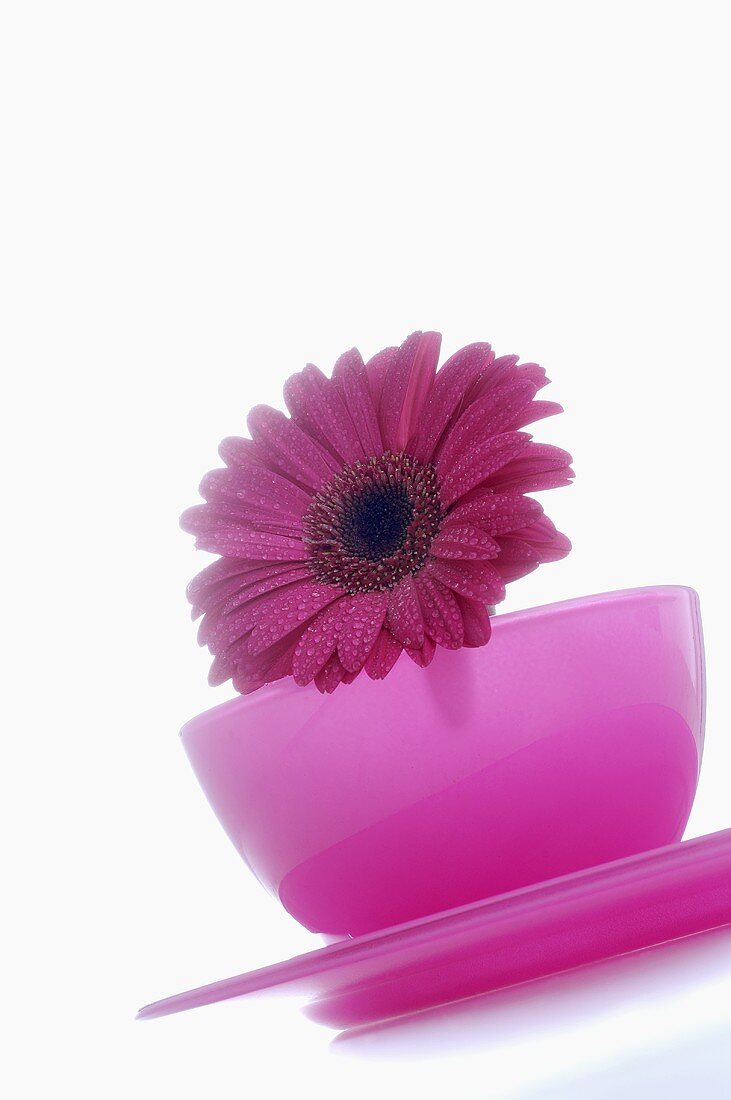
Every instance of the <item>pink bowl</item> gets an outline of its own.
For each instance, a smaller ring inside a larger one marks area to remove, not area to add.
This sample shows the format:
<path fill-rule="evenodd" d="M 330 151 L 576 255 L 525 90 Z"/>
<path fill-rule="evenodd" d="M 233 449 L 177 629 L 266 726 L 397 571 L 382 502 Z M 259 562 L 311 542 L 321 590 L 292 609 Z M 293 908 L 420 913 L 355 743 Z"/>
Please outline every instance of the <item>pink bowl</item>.
<path fill-rule="evenodd" d="M 496 617 L 488 647 L 438 653 L 427 671 L 403 657 L 385 681 L 374 683 L 364 676 L 328 697 L 287 680 L 212 709 L 187 723 L 180 736 L 198 778 L 222 825 L 253 872 L 295 918 L 311 930 L 336 935 L 357 935 L 677 841 L 682 835 L 694 797 L 703 742 L 704 706 L 703 646 L 697 595 L 685 587 L 657 587 L 594 596 Z"/>

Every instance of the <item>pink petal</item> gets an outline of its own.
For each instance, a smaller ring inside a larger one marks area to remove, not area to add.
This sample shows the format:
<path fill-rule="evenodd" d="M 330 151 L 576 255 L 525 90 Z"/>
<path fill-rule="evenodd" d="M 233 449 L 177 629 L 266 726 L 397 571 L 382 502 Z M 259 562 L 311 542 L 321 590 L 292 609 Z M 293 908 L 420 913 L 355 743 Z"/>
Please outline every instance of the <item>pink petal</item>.
<path fill-rule="evenodd" d="M 434 557 L 439 558 L 466 560 L 487 560 L 497 557 L 500 552 L 500 548 L 493 538 L 485 532 L 469 524 L 460 525 L 452 524 L 443 528 L 432 543 L 431 553 Z"/>
<path fill-rule="evenodd" d="M 494 437 L 484 444 L 474 448 L 463 456 L 441 483 L 440 494 L 443 506 L 448 506 L 466 493 L 489 479 L 525 450 L 531 438 L 527 433 L 507 432 Z"/>
<path fill-rule="evenodd" d="M 376 410 L 371 393 L 367 372 L 360 354 L 356 349 L 352 349 L 337 360 L 333 370 L 333 381 L 338 388 L 347 407 L 364 451 L 366 455 L 375 456 L 382 454 L 384 450 Z"/>
<path fill-rule="evenodd" d="M 483 397 L 485 393 L 509 379 L 518 377 L 517 364 L 520 356 L 510 354 L 494 358 L 490 364 L 473 387 L 470 395 L 472 400 L 478 400 Z"/>
<path fill-rule="evenodd" d="M 266 580 L 261 578 L 262 570 L 257 570 L 256 582 L 243 588 L 229 599 L 227 607 L 219 607 L 207 613 L 199 631 L 199 642 L 207 645 L 215 652 L 219 652 L 222 647 L 247 634 L 272 611 L 276 612 L 283 598 L 292 587 L 311 582 L 311 574 L 307 566 L 292 567 L 291 563 L 285 563 L 285 570 L 278 563 L 272 567 L 272 576 Z"/>
<path fill-rule="evenodd" d="M 271 466 L 302 486 L 318 491 L 339 469 L 340 465 L 333 457 L 294 422 L 279 411 L 260 404 L 250 411 L 247 421 L 251 435 Z"/>
<path fill-rule="evenodd" d="M 294 650 L 297 642 L 297 634 L 283 638 L 277 645 L 255 657 L 245 656 L 236 668 L 233 675 L 233 687 L 242 694 L 249 694 L 268 683 L 271 683 L 291 674 Z"/>
<path fill-rule="evenodd" d="M 308 564 L 291 563 L 279 563 L 267 564 L 245 578 L 245 583 L 240 593 L 231 596 L 222 606 L 222 610 L 225 614 L 235 609 L 241 603 L 243 598 L 254 601 L 274 590 L 296 581 L 307 580 L 311 579 L 311 572 Z"/>
<path fill-rule="evenodd" d="M 463 407 L 468 389 L 476 382 L 495 357 L 488 343 L 477 343 L 462 348 L 445 363 L 438 372 L 421 417 L 421 424 L 409 446 L 410 453 L 422 462 L 430 462 L 443 433 L 450 421 Z"/>
<path fill-rule="evenodd" d="M 180 517 L 181 527 L 196 534 L 208 533 L 220 526 L 228 525 L 280 536 L 291 539 L 301 539 L 303 530 L 301 519 L 276 511 L 268 512 L 254 508 L 248 508 L 243 504 L 216 501 L 197 506 L 197 511 L 190 509 Z"/>
<path fill-rule="evenodd" d="M 497 564 L 499 568 L 507 562 L 529 562 L 540 563 L 540 555 L 537 550 L 526 541 L 513 535 L 500 536 L 498 540 L 500 547 L 500 558 Z"/>
<path fill-rule="evenodd" d="M 574 476 L 570 466 L 571 457 L 567 452 L 557 447 L 542 443 L 530 442 L 521 453 L 500 469 L 489 479 L 490 485 L 501 490 L 518 491 L 522 493 L 568 484 Z"/>
<path fill-rule="evenodd" d="M 485 606 L 462 596 L 457 596 L 457 601 L 462 615 L 464 626 L 464 646 L 469 647 L 481 647 L 489 641 L 491 634 L 491 628 L 490 617 Z"/>
<path fill-rule="evenodd" d="M 423 643 L 424 635 L 424 625 L 420 602 L 414 578 L 407 575 L 389 594 L 387 624 L 390 631 L 402 646 L 420 647 Z"/>
<path fill-rule="evenodd" d="M 385 448 L 398 453 L 404 449 L 417 427 L 426 401 L 433 385 L 439 356 L 441 336 L 434 332 L 415 332 L 401 345 L 396 356 L 389 362 L 383 383 L 379 411 L 382 438 Z"/>
<path fill-rule="evenodd" d="M 493 536 L 510 532 L 539 518 L 543 511 L 542 506 L 532 498 L 513 493 L 499 493 L 484 489 L 475 491 L 467 499 L 463 498 L 449 511 L 443 522 L 442 530 L 447 530 L 451 525 L 467 523 L 477 524 Z"/>
<path fill-rule="evenodd" d="M 523 427 L 537 422 L 554 415 L 561 414 L 564 410 L 562 406 L 556 402 L 544 400 L 533 400 L 513 421 L 509 426 L 513 430 L 518 430 Z"/>
<path fill-rule="evenodd" d="M 514 555 L 510 546 L 505 546 L 506 552 L 495 561 L 496 568 L 506 584 L 522 578 L 536 570 L 540 564 L 535 555 L 527 555 L 521 556 L 519 552 Z"/>
<path fill-rule="evenodd" d="M 308 577 L 297 583 L 297 587 L 287 592 L 278 591 L 273 589 L 261 594 L 251 601 L 249 609 L 250 615 L 247 629 L 252 630 L 258 625 L 270 620 L 279 618 L 283 613 L 288 614 L 293 601 L 299 603 L 303 598 L 307 599 L 312 595 L 317 596 L 329 593 L 335 598 L 339 598 L 342 594 L 339 589 L 329 586 L 323 586 L 314 581 L 308 569 Z M 310 612 L 308 618 L 322 609 L 318 606 L 315 611 Z M 295 617 L 292 629 L 298 623 Z M 292 569 L 292 563 L 285 563 Z"/>
<path fill-rule="evenodd" d="M 232 677 L 235 669 L 246 654 L 247 638 L 237 639 L 233 645 L 217 654 L 215 656 L 209 671 L 208 681 L 211 686 L 218 686 Z"/>
<path fill-rule="evenodd" d="M 272 515 L 284 514 L 300 519 L 311 502 L 311 494 L 294 484 L 291 480 L 263 467 L 248 466 L 243 468 L 219 469 L 207 473 L 200 484 L 200 493 L 206 500 L 231 503 Z"/>
<path fill-rule="evenodd" d="M 189 582 L 186 591 L 187 598 L 194 607 L 199 607 L 204 611 L 210 595 L 220 583 L 233 580 L 237 582 L 254 568 L 251 563 L 239 559 L 221 558 L 208 565 Z"/>
<path fill-rule="evenodd" d="M 381 680 L 391 671 L 402 651 L 402 646 L 384 627 L 380 633 L 368 657 L 364 666 L 367 675 L 374 680 Z"/>
<path fill-rule="evenodd" d="M 519 365 L 517 369 L 522 376 L 529 379 L 535 386 L 538 391 L 548 384 L 550 380 L 547 378 L 545 370 L 536 363 L 525 363 Z"/>
<path fill-rule="evenodd" d="M 501 574 L 507 582 L 511 582 L 533 572 L 541 563 L 560 559 L 569 552 L 570 542 L 555 529 L 547 517 L 543 517 L 536 524 L 499 538 L 501 553 L 495 564 Z M 545 525 L 550 525 L 550 530 Z"/>
<path fill-rule="evenodd" d="M 223 652 L 230 646 L 241 639 L 246 637 L 251 629 L 251 620 L 250 599 L 227 614 L 217 611 L 207 613 L 202 620 L 198 634 L 198 640 L 199 644 L 208 646 L 213 654 L 217 654 Z"/>
<path fill-rule="evenodd" d="M 455 649 L 460 648 L 463 642 L 464 632 L 462 616 L 455 597 L 449 588 L 433 577 L 426 575 L 423 570 L 417 577 L 417 586 L 420 598 L 426 631 L 440 646 Z"/>
<path fill-rule="evenodd" d="M 513 378 L 499 386 L 489 389 L 480 399 L 473 402 L 443 438 L 436 463 L 437 471 L 442 479 L 446 478 L 466 451 L 488 442 L 490 438 L 508 430 L 529 404 L 536 392 L 535 387 L 528 381 Z"/>
<path fill-rule="evenodd" d="M 341 623 L 338 641 L 338 655 L 347 672 L 354 673 L 361 670 L 379 634 L 386 615 L 388 600 L 387 594 L 375 592 L 358 595 L 353 597 Z"/>
<path fill-rule="evenodd" d="M 383 386 L 388 370 L 398 354 L 399 349 L 395 347 L 387 347 L 372 357 L 366 364 L 366 370 L 374 408 L 379 410 Z"/>
<path fill-rule="evenodd" d="M 296 628 L 304 628 L 315 615 L 327 606 L 342 597 L 342 590 L 315 582 L 305 581 L 289 586 L 280 592 L 273 593 L 271 598 L 263 597 L 268 602 L 256 615 L 256 624 L 251 632 L 248 649 L 252 656 L 262 652 L 280 640 Z"/>
<path fill-rule="evenodd" d="M 537 492 L 559 487 L 571 485 L 574 475 L 573 470 L 569 467 L 560 470 L 541 472 L 531 476 L 512 479 L 504 485 L 499 485 L 501 489 L 505 487 L 511 490 L 516 489 L 522 492 Z"/>
<path fill-rule="evenodd" d="M 220 518 L 208 504 L 191 507 L 181 516 L 180 523 L 184 530 L 196 535 L 196 546 L 200 549 L 227 557 L 251 559 L 263 561 L 305 561 L 310 555 L 301 538 L 252 530 L 241 523 Z"/>
<path fill-rule="evenodd" d="M 331 694 L 336 688 L 342 682 L 346 672 L 337 654 L 333 653 L 319 672 L 315 675 L 314 680 L 316 686 L 321 693 L 326 694 Z"/>
<path fill-rule="evenodd" d="M 225 630 L 230 636 L 232 627 L 235 632 L 230 639 L 248 633 L 253 627 L 256 621 L 257 609 L 260 598 L 288 585 L 309 579 L 311 575 L 308 566 L 287 565 L 259 569 L 235 590 L 227 594 L 218 604 L 207 611 L 198 633 L 198 642 L 203 645 L 209 645 L 214 649 L 219 649 Z"/>
<path fill-rule="evenodd" d="M 204 613 L 213 611 L 245 587 L 245 579 L 241 576 L 234 576 L 228 579 L 209 586 L 196 597 L 192 596 L 188 592 L 188 597 L 192 605 L 191 615 L 194 620 Z"/>
<path fill-rule="evenodd" d="M 441 582 L 453 591 L 477 602 L 494 605 L 502 601 L 505 595 L 505 588 L 503 580 L 495 565 L 501 560 L 497 558 L 495 564 L 488 562 L 467 562 L 461 563 L 431 560 L 419 576 L 426 572 Z"/>
<path fill-rule="evenodd" d="M 434 656 L 436 648 L 436 643 L 432 637 L 425 636 L 422 647 L 406 648 L 405 651 L 408 655 L 419 667 L 426 668 L 431 662 Z"/>
<path fill-rule="evenodd" d="M 531 524 L 515 530 L 513 535 L 533 548 L 543 562 L 559 560 L 566 556 L 571 550 L 571 542 L 565 535 L 558 531 L 550 519 L 544 515 Z"/>
<path fill-rule="evenodd" d="M 381 593 L 366 593 L 350 597 L 344 597 L 325 609 L 309 626 L 302 636 L 295 652 L 293 666 L 293 674 L 297 684 L 304 685 L 312 680 L 336 651 L 345 673 L 357 673 L 363 666 L 378 637 L 386 613 L 387 597 Z"/>
<path fill-rule="evenodd" d="M 316 367 L 310 364 L 287 380 L 284 387 L 285 400 L 294 421 L 338 460 L 339 465 L 350 464 L 368 457 L 362 446 L 350 415 L 337 386 Z"/>
<path fill-rule="evenodd" d="M 293 660 L 293 675 L 296 683 L 301 686 L 308 685 L 337 651 L 338 635 L 342 617 L 341 605 L 348 597 L 343 597 L 316 616 L 301 636 L 296 647 Z"/>
<path fill-rule="evenodd" d="M 242 467 L 255 466 L 266 467 L 266 461 L 265 457 L 255 443 L 250 439 L 242 437 L 227 437 L 219 443 L 218 453 L 226 465 L 230 467 Z"/>

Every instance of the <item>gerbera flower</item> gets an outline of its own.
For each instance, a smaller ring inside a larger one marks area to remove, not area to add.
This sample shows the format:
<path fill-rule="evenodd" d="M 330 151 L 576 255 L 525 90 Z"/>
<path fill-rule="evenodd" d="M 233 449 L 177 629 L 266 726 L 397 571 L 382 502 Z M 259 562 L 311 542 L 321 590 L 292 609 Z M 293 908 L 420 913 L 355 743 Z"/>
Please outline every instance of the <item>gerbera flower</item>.
<path fill-rule="evenodd" d="M 534 399 L 547 380 L 543 368 L 510 355 L 496 358 L 488 343 L 476 343 L 459 350 L 437 371 L 440 335 L 416 332 L 399 347 L 386 348 L 365 364 L 355 348 L 337 360 L 330 379 L 311 364 L 288 380 L 283 391 L 290 416 L 264 405 L 254 408 L 247 419 L 251 438 L 226 438 L 219 449 L 226 468 L 209 472 L 199 488 L 206 502 L 185 512 L 181 525 L 197 537 L 197 547 L 221 556 L 192 581 L 188 590 L 194 616 L 203 615 L 198 638 L 214 655 L 209 681 L 215 685 L 230 678 L 243 694 L 291 674 L 300 686 L 313 681 L 325 693 L 353 680 L 363 669 L 374 679 L 386 677 L 403 650 L 421 666 L 428 666 L 437 647 L 483 646 L 490 638 L 489 611 L 505 597 L 505 584 L 569 553 L 570 544 L 527 493 L 567 484 L 573 476 L 567 452 L 532 440 L 523 426 L 563 410 L 556 403 Z"/>

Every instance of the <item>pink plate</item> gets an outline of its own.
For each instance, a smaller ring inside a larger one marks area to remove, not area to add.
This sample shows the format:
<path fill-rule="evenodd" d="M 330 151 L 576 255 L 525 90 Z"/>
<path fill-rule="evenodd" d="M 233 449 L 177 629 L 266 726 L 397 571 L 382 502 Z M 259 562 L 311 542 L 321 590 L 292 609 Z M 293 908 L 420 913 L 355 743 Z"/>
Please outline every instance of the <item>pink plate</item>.
<path fill-rule="evenodd" d="M 142 1008 L 139 1017 L 152 1018 L 239 996 L 277 989 L 290 991 L 310 1000 L 306 1014 L 320 1023 L 339 1028 L 357 1026 L 429 1008 L 731 923 L 731 829 L 630 857 L 368 935 L 338 943 L 286 961 L 174 996 Z"/>

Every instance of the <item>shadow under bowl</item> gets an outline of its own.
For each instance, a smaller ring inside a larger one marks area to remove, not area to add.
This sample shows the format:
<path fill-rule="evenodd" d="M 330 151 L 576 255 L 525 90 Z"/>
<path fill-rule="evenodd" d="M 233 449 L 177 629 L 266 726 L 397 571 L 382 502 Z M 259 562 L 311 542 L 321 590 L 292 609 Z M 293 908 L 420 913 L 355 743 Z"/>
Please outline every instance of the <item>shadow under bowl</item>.
<path fill-rule="evenodd" d="M 190 721 L 181 731 L 184 747 L 206 796 L 231 840 L 257 878 L 306 928 L 334 936 L 360 935 L 680 840 L 694 799 L 703 742 L 704 698 L 703 644 L 697 595 L 684 587 L 654 587 L 592 596 L 495 617 L 491 642 L 481 649 L 439 650 L 426 671 L 403 655 L 384 682 L 371 682 L 365 675 L 330 696 L 283 681 L 216 707 Z"/>

